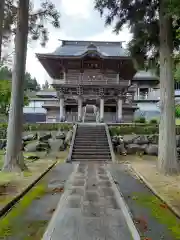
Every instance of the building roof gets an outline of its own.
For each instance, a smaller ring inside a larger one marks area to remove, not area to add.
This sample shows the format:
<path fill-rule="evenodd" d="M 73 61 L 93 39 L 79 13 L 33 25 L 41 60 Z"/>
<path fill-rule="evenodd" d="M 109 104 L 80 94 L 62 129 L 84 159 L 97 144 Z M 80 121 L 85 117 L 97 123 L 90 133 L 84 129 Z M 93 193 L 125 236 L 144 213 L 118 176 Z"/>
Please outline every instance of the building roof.
<path fill-rule="evenodd" d="M 128 57 L 130 56 L 129 52 L 122 47 L 122 42 L 112 42 L 92 41 L 68 41 L 64 40 L 61 45 L 55 51 L 48 55 L 54 56 L 65 57 L 80 57 L 90 52 L 94 51 L 102 57 L 106 58 L 111 57 Z"/>
<path fill-rule="evenodd" d="M 53 97 L 56 98 L 57 96 L 57 94 L 55 90 L 53 89 L 48 89 L 44 90 L 41 90 L 36 93 L 36 96 L 43 98 L 49 97 Z"/>
<path fill-rule="evenodd" d="M 159 80 L 157 76 L 156 77 L 155 73 L 149 70 L 150 71 L 141 70 L 137 72 L 133 78 L 133 80 Z"/>

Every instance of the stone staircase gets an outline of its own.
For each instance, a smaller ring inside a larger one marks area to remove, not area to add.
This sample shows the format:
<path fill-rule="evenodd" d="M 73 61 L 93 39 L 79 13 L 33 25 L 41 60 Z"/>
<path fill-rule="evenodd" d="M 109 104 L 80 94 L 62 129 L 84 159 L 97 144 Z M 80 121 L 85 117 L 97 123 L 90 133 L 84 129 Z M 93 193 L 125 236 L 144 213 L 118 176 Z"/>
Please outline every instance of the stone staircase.
<path fill-rule="evenodd" d="M 111 161 L 111 154 L 105 128 L 105 125 L 85 124 L 79 124 L 77 128 L 77 130 L 73 148 L 71 160 L 74 161 Z"/>

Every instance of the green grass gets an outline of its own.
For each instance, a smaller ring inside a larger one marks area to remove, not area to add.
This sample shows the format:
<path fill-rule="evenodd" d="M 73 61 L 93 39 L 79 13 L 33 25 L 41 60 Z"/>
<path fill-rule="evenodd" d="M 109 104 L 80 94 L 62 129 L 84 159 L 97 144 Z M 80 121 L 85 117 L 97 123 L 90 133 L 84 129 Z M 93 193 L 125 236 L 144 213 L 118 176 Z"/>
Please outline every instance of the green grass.
<path fill-rule="evenodd" d="M 2 167 L 4 159 L 4 151 L 1 151 L 0 149 L 0 169 Z"/>
<path fill-rule="evenodd" d="M 25 212 L 25 211 L 32 202 L 33 200 L 38 198 L 42 196 L 46 193 L 46 188 L 45 184 L 41 183 L 40 183 L 36 186 L 21 199 L 14 207 L 4 218 L 0 219 L 0 239 L 6 239 L 5 237 L 17 235 L 21 233 L 21 229 L 27 228 L 28 235 L 29 237 L 25 239 L 31 240 L 29 239 L 40 239 L 39 232 L 41 232 L 41 228 L 45 225 L 45 221 L 36 221 L 31 223 L 27 225 L 27 223 L 25 224 L 22 217 Z M 39 238 L 36 238 L 38 234 Z M 23 232 L 25 232 L 24 229 Z"/>
<path fill-rule="evenodd" d="M 43 158 L 43 155 L 45 155 L 45 152 L 25 152 L 23 153 L 24 157 L 35 156 L 40 156 L 38 157 Z M 0 150 L 0 169 L 3 165 L 4 159 L 4 151 Z M 28 162 L 28 159 L 27 160 Z"/>
<path fill-rule="evenodd" d="M 166 226 L 176 240 L 180 240 L 180 220 L 168 209 L 166 205 L 161 202 L 158 198 L 154 196 L 150 196 L 142 195 L 138 193 L 135 193 L 132 198 L 134 200 L 140 205 L 150 209 L 151 215 L 157 219 L 160 223 Z"/>
<path fill-rule="evenodd" d="M 180 119 L 178 119 L 180 118 L 176 119 L 176 125 L 180 125 Z"/>

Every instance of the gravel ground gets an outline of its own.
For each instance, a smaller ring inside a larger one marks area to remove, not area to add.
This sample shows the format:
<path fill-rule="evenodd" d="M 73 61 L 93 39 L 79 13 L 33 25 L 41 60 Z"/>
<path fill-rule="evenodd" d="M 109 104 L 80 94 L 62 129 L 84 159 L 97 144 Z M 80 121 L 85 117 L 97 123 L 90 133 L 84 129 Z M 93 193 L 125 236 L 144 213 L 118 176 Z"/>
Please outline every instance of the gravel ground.
<path fill-rule="evenodd" d="M 146 196 L 148 198 L 154 198 L 154 196 L 150 190 L 136 177 L 129 171 L 126 165 L 122 164 L 111 164 L 113 165 L 109 165 L 109 169 L 113 178 L 124 198 L 135 221 L 136 226 L 141 236 L 145 238 L 142 239 L 153 240 L 175 240 L 180 239 L 180 238 L 173 237 L 172 234 L 166 225 L 160 223 L 160 221 L 156 217 L 152 215 L 152 210 L 145 205 L 141 204 L 138 203 L 133 196 L 134 195 Z M 178 225 L 179 221 L 177 218 L 177 223 Z"/>
<path fill-rule="evenodd" d="M 18 215 L 16 210 L 20 211 L 22 206 L 27 203 L 17 203 L 17 210 L 15 208 L 3 219 L 0 220 L 0 227 L 4 226 L 3 221 L 8 220 L 8 222 L 3 230 L 0 235 L 0 239 L 13 240 L 40 240 L 57 205 L 64 190 L 65 184 L 73 170 L 75 165 L 71 164 L 58 164 L 49 172 L 47 174 L 35 187 L 37 188 L 44 185 L 45 190 L 43 194 L 39 196 L 34 196 L 34 198 L 27 208 L 26 208 L 20 213 Z M 31 195 L 31 191 L 27 194 Z M 11 214 L 11 217 L 7 216 Z"/>

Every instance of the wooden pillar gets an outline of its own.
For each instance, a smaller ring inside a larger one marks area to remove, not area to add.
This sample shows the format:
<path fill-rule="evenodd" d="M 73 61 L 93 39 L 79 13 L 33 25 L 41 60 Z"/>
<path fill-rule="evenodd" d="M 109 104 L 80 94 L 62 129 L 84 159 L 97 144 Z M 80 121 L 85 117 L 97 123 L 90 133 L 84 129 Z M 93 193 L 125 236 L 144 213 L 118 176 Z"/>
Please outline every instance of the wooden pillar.
<path fill-rule="evenodd" d="M 122 122 L 122 107 L 123 103 L 122 98 L 123 97 L 119 96 L 117 98 L 117 122 Z"/>
<path fill-rule="evenodd" d="M 65 121 L 64 110 L 64 96 L 62 95 L 60 95 L 60 122 L 64 122 Z"/>
<path fill-rule="evenodd" d="M 101 97 L 100 100 L 100 122 L 104 122 L 104 97 Z"/>
<path fill-rule="evenodd" d="M 78 96 L 78 122 L 81 122 L 82 120 L 82 110 L 83 100 L 82 96 Z"/>

